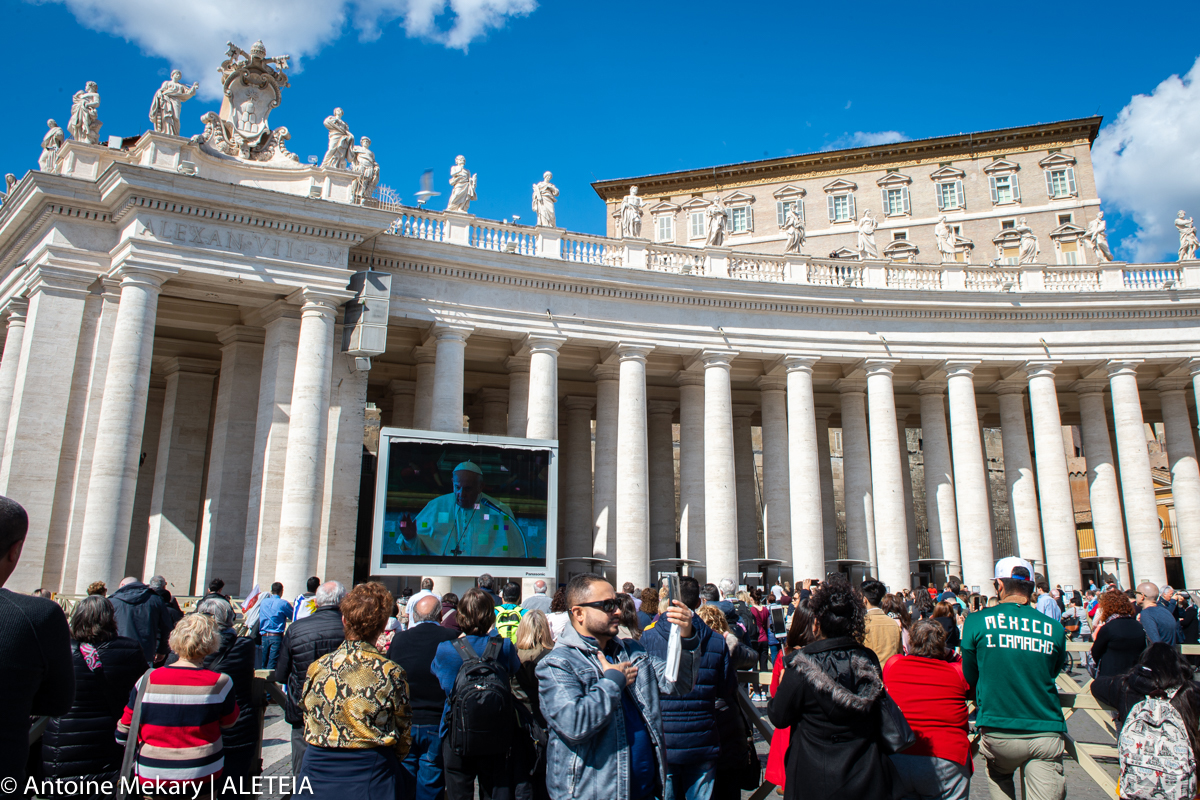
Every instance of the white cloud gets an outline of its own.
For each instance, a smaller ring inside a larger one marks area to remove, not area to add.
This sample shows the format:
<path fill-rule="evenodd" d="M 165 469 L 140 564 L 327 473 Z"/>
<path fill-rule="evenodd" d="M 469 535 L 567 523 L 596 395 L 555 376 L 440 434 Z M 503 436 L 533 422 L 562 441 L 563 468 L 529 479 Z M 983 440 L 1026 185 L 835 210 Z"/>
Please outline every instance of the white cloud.
<path fill-rule="evenodd" d="M 536 0 L 293 0 L 287 3 L 256 3 L 251 10 L 243 0 L 193 0 L 165 3 L 160 0 L 33 0 L 65 4 L 80 24 L 100 32 L 112 34 L 139 45 L 146 53 L 163 58 L 184 71 L 185 81 L 201 81 L 201 95 L 211 100 L 220 96 L 215 69 L 224 58 L 227 40 L 247 49 L 256 39 L 263 39 L 269 55 L 289 54 L 297 61 L 314 54 L 341 36 L 348 22 L 365 42 L 378 38 L 384 26 L 398 19 L 409 36 L 430 39 L 450 48 L 466 51 L 469 45 L 492 29 L 502 28 L 510 17 L 526 15 L 536 9 Z"/>
<path fill-rule="evenodd" d="M 822 151 L 826 151 L 878 145 L 895 143 L 905 141 L 909 138 L 904 133 L 896 131 L 889 131 L 867 132 L 857 131 L 853 133 L 845 133 L 822 148 Z"/>
<path fill-rule="evenodd" d="M 1173 221 L 1178 210 L 1200 213 L 1200 61 L 1200 57 L 1184 77 L 1172 75 L 1157 86 L 1151 94 L 1134 96 L 1113 122 L 1104 127 L 1093 144 L 1092 155 L 1098 191 L 1106 206 L 1133 219 L 1139 228 L 1134 234 L 1121 240 L 1119 246 L 1125 256 L 1137 261 L 1156 261 L 1177 251 L 1178 237 Z"/>

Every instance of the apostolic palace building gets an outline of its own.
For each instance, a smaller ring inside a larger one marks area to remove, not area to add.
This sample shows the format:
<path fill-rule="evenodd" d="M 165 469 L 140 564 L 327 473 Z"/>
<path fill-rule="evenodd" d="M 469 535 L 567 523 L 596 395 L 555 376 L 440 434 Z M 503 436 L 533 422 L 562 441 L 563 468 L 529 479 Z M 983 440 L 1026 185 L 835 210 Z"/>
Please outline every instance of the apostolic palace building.
<path fill-rule="evenodd" d="M 876 575 L 893 589 L 956 574 L 988 595 L 995 559 L 1017 553 L 1065 588 L 1101 578 L 1200 583 L 1200 503 L 1195 396 L 1200 390 L 1200 267 L 1183 218 L 1179 263 L 1123 264 L 1110 256 L 1089 156 L 1099 117 L 596 182 L 606 206 L 607 237 L 554 228 L 551 177 L 534 187 L 539 226 L 477 219 L 469 160 L 437 176 L 438 209 L 401 206 L 381 187 L 369 139 L 355 140 L 339 113 L 329 118 L 330 152 L 307 165 L 287 150 L 286 105 L 287 57 L 268 58 L 260 42 L 246 52 L 234 47 L 221 70 L 225 99 L 220 113 L 187 114 L 188 89 L 173 76 L 153 98 L 153 129 L 134 137 L 100 136 L 95 84 L 75 95 L 68 125 L 48 130 L 38 167 L 11 181 L 0 211 L 0 302 L 6 334 L 0 366 L 0 490 L 30 511 L 30 532 L 9 589 L 83 592 L 90 581 L 165 574 L 177 594 L 190 594 L 218 575 L 236 592 L 280 580 L 294 594 L 310 576 L 366 579 L 375 468 L 368 433 L 383 426 L 559 440 L 558 579 L 592 568 L 644 587 L 659 572 L 683 568 L 707 581 L 818 577 L 835 570 Z"/>

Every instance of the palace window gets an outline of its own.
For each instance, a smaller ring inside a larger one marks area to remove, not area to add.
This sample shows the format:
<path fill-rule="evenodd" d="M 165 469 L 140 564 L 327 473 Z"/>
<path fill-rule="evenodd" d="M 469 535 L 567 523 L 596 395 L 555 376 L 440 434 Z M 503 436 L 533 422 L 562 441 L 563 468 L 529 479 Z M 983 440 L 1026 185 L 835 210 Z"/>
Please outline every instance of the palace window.
<path fill-rule="evenodd" d="M 828 214 L 830 222 L 844 222 L 853 220 L 856 216 L 855 212 L 854 195 L 849 193 L 832 194 L 827 197 Z"/>
<path fill-rule="evenodd" d="M 1020 201 L 1018 180 L 1016 174 L 993 176 L 989 177 L 992 202 L 997 205 L 1009 204 Z"/>
<path fill-rule="evenodd" d="M 674 216 L 667 214 L 660 214 L 655 217 L 655 236 L 657 242 L 674 242 L 675 237 L 674 230 Z"/>
<path fill-rule="evenodd" d="M 801 221 L 804 222 L 804 213 L 803 200 L 799 198 L 795 199 L 776 202 L 777 218 L 777 224 L 780 228 L 785 224 L 787 215 L 791 209 L 795 209 Z"/>
<path fill-rule="evenodd" d="M 965 208 L 963 188 L 961 180 L 943 182 L 936 184 L 938 204 L 939 210 L 947 210 Z"/>
<path fill-rule="evenodd" d="M 1069 224 L 1073 223 L 1073 213 L 1064 213 L 1057 216 L 1059 226 L 1060 225 Z"/>
<path fill-rule="evenodd" d="M 884 189 L 883 193 L 884 207 L 886 216 L 899 216 L 908 214 L 910 209 L 909 196 L 907 187 L 900 187 L 898 188 L 890 188 Z"/>
<path fill-rule="evenodd" d="M 1001 220 L 1001 230 L 1011 229 L 1015 229 L 1015 220 L 1010 219 L 1008 220 Z"/>
<path fill-rule="evenodd" d="M 740 206 L 728 209 L 728 226 L 730 233 L 742 233 L 749 232 L 753 228 L 752 213 L 750 206 Z"/>
<path fill-rule="evenodd" d="M 1060 169 L 1045 170 L 1048 196 L 1052 198 L 1061 198 L 1075 196 L 1077 192 L 1073 167 L 1068 167 Z"/>
<path fill-rule="evenodd" d="M 705 216 L 703 211 L 692 211 L 689 215 L 689 239 L 704 239 L 706 236 Z"/>
<path fill-rule="evenodd" d="M 907 240 L 907 231 L 894 231 L 893 234 L 893 241 L 902 240 Z"/>
<path fill-rule="evenodd" d="M 1061 244 L 1061 263 L 1065 265 L 1076 265 L 1080 263 L 1079 260 L 1078 243 L 1074 242 L 1065 242 Z"/>

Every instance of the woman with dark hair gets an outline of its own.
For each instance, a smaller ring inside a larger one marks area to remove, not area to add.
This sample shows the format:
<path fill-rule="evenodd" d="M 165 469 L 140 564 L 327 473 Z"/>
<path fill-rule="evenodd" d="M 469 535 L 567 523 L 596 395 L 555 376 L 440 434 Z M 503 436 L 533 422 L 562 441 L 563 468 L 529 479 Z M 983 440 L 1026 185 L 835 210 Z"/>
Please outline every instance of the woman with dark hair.
<path fill-rule="evenodd" d="M 919 620 L 912 628 L 908 654 L 891 658 L 883 669 L 884 686 L 900 708 L 916 736 L 916 742 L 902 753 L 890 756 L 896 771 L 898 783 L 897 794 L 902 797 L 939 798 L 946 800 L 966 800 L 970 790 L 971 762 L 966 703 L 970 689 L 963 675 L 961 663 L 946 660 L 945 628 L 934 620 Z"/>
<path fill-rule="evenodd" d="M 902 594 L 886 594 L 882 599 L 881 609 L 888 617 L 895 620 L 901 631 L 902 648 L 901 653 L 909 653 L 910 637 L 912 621 Z"/>
<path fill-rule="evenodd" d="M 440 625 L 456 631 L 460 630 L 457 619 L 457 608 L 459 600 L 458 596 L 452 592 L 448 592 L 442 596 L 443 615 Z"/>
<path fill-rule="evenodd" d="M 913 620 L 930 619 L 936 603 L 927 591 L 920 591 L 915 594 L 911 611 L 910 613 Z"/>
<path fill-rule="evenodd" d="M 882 723 L 880 704 L 884 691 L 877 656 L 863 645 L 866 611 L 862 594 L 843 577 L 835 577 L 816 588 L 807 602 L 814 618 L 811 629 L 814 641 L 789 655 L 776 693 L 768 707 L 769 718 L 776 727 L 791 727 L 792 744 L 786 752 L 786 780 L 784 797 L 789 800 L 797 796 L 883 798 L 891 796 L 892 773 L 878 742 Z"/>
<path fill-rule="evenodd" d="M 78 602 L 70 616 L 71 649 L 75 678 L 75 695 L 71 708 L 65 715 L 51 718 L 41 739 L 42 777 L 104 781 L 115 780 L 124 752 L 114 739 L 114 732 L 133 687 L 149 666 L 138 642 L 118 635 L 112 604 L 101 594 L 93 594 Z"/>
<path fill-rule="evenodd" d="M 555 642 L 569 624 L 569 613 L 567 607 L 565 586 L 560 586 L 551 599 L 550 613 L 546 616 Z M 644 591 L 652 591 L 648 589 Z"/>
<path fill-rule="evenodd" d="M 769 693 L 769 697 L 774 697 L 778 689 L 785 662 L 790 653 L 809 644 L 814 641 L 812 632 L 814 619 L 807 600 L 802 600 L 796 607 L 790 621 L 785 646 L 775 659 Z M 790 743 L 790 727 L 777 727 L 773 734 L 769 749 L 765 774 L 765 778 L 779 787 L 785 787 L 786 779 L 785 756 Z"/>
<path fill-rule="evenodd" d="M 1200 690 L 1192 679 L 1191 668 L 1186 658 L 1165 643 L 1156 642 L 1146 648 L 1132 669 L 1126 674 L 1096 678 L 1088 687 L 1093 695 L 1117 711 L 1117 726 L 1122 732 L 1131 709 L 1139 702 L 1149 697 L 1167 698 L 1183 719 L 1193 751 L 1197 753 L 1198 719 L 1197 711 L 1200 707 Z"/>
<path fill-rule="evenodd" d="M 942 625 L 946 632 L 946 640 L 945 645 L 948 652 L 953 652 L 961 645 L 961 633 L 958 626 L 957 616 L 959 611 L 955 604 L 947 600 L 936 603 L 930 618 L 937 623 Z"/>
<path fill-rule="evenodd" d="M 657 589 L 648 587 L 640 593 L 641 605 L 638 611 L 638 617 L 640 625 L 643 630 L 652 622 L 658 614 L 658 607 L 659 601 Z M 564 602 L 564 612 L 565 610 L 565 600 Z"/>
<path fill-rule="evenodd" d="M 447 696 L 440 733 L 443 743 L 442 750 L 447 800 L 472 800 L 475 794 L 475 784 L 478 779 L 480 797 L 484 800 L 498 796 L 507 796 L 512 790 L 513 776 L 504 755 L 466 759 L 455 753 L 448 737 L 450 713 L 454 700 L 456 679 L 463 660 L 454 644 L 463 640 L 477 656 L 483 657 L 490 643 L 495 641 L 500 646 L 495 660 L 510 679 L 518 674 L 521 666 L 518 653 L 512 642 L 500 636 L 490 636 L 495 620 L 494 601 L 488 593 L 479 588 L 471 588 L 463 595 L 458 605 L 457 615 L 462 634 L 459 639 L 440 643 L 430 668 Z M 517 738 L 514 723 L 514 744 Z"/>
<path fill-rule="evenodd" d="M 308 669 L 299 705 L 303 713 L 307 747 L 297 776 L 298 786 L 306 779 L 312 790 L 305 795 L 319 799 L 351 797 L 367 800 L 396 800 L 402 760 L 410 748 L 411 712 L 405 670 L 374 647 L 374 642 L 385 627 L 395 605 L 393 596 L 382 584 L 371 582 L 355 586 L 339 604 L 346 638 L 337 649 L 317 659 Z"/>
<path fill-rule="evenodd" d="M 640 640 L 642 633 L 642 627 L 639 622 L 637 608 L 629 594 L 619 592 L 616 596 L 621 603 L 620 625 L 618 631 L 618 637 L 627 639 Z"/>
<path fill-rule="evenodd" d="M 1093 630 L 1093 643 L 1090 653 L 1096 667 L 1095 678 L 1123 675 L 1133 667 L 1146 648 L 1147 640 L 1145 630 L 1137 618 L 1134 605 L 1123 592 L 1106 591 L 1101 594 L 1096 615 L 1096 626 Z"/>

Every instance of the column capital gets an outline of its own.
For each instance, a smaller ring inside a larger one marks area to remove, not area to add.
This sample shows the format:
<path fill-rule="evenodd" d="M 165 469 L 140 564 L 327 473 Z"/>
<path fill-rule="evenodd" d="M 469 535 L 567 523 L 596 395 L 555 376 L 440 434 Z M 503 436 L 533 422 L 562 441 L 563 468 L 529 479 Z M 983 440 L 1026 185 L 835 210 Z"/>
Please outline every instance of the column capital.
<path fill-rule="evenodd" d="M 614 364 L 597 364 L 591 371 L 597 381 L 602 381 L 611 380 L 615 381 L 619 379 L 619 366 Z"/>
<path fill-rule="evenodd" d="M 948 378 L 953 377 L 973 377 L 974 371 L 982 362 L 978 360 L 965 360 L 956 359 L 943 361 L 940 368 L 946 372 Z"/>
<path fill-rule="evenodd" d="M 841 394 L 865 393 L 867 388 L 867 380 L 859 378 L 842 378 L 833 382 L 833 388 Z"/>
<path fill-rule="evenodd" d="M 429 345 L 420 345 L 412 348 L 412 354 L 417 364 L 432 364 L 436 363 L 436 347 Z"/>
<path fill-rule="evenodd" d="M 19 326 L 24 327 L 28 311 L 28 299 L 23 297 L 14 297 L 7 301 L 0 312 L 7 315 L 7 324 L 10 326 Z"/>
<path fill-rule="evenodd" d="M 700 359 L 706 369 L 711 368 L 719 368 L 730 369 L 732 361 L 739 354 L 735 351 L 722 349 L 707 349 L 700 352 Z"/>
<path fill-rule="evenodd" d="M 932 380 L 922 380 L 915 383 L 915 387 L 917 391 L 918 395 L 933 395 L 944 396 L 946 391 L 946 384 L 944 381 Z"/>
<path fill-rule="evenodd" d="M 179 372 L 214 376 L 220 372 L 220 362 L 216 360 L 182 357 L 173 357 L 166 360 L 160 374 L 166 378 Z"/>
<path fill-rule="evenodd" d="M 1025 372 L 1029 378 L 1040 377 L 1048 377 L 1053 379 L 1056 368 L 1062 365 L 1063 361 L 1043 359 L 1041 360 L 1031 360 L 1023 363 L 1021 367 Z"/>
<path fill-rule="evenodd" d="M 478 390 L 477 395 L 480 402 L 487 403 L 501 402 L 507 404 L 510 396 L 507 388 L 501 388 L 485 387 Z"/>
<path fill-rule="evenodd" d="M 232 325 L 217 332 L 218 341 L 223 345 L 228 345 L 234 343 L 242 343 L 263 344 L 265 340 L 265 332 L 261 327 L 244 325 Z"/>
<path fill-rule="evenodd" d="M 1136 377 L 1136 370 L 1138 365 L 1144 362 L 1142 359 L 1115 359 L 1107 362 L 1105 366 L 1110 378 L 1120 375 L 1130 375 Z"/>
<path fill-rule="evenodd" d="M 763 375 L 753 381 L 754 386 L 764 392 L 773 391 L 785 391 L 787 387 L 786 377 L 773 375 Z"/>
<path fill-rule="evenodd" d="M 654 348 L 654 345 L 646 342 L 618 342 L 614 348 L 614 351 L 620 362 L 633 361 L 645 363 L 648 355 Z"/>
<path fill-rule="evenodd" d="M 806 372 L 811 374 L 816 363 L 820 357 L 816 355 L 810 354 L 795 353 L 795 354 L 784 355 L 783 362 L 785 369 L 788 373 L 800 371 L 801 372 Z"/>
<path fill-rule="evenodd" d="M 31 296 L 40 292 L 52 292 L 61 294 L 90 295 L 92 285 L 101 277 L 100 273 L 69 267 L 46 264 L 40 264 L 32 268 L 25 279 L 25 288 Z"/>
<path fill-rule="evenodd" d="M 531 353 L 540 352 L 551 353 L 556 355 L 561 345 L 567 341 L 567 337 L 553 334 L 533 333 L 529 333 L 523 340 L 522 344 L 523 348 L 527 348 Z"/>
<path fill-rule="evenodd" d="M 676 373 L 674 379 L 677 386 L 704 386 L 704 375 L 702 371 L 683 370 Z"/>
<path fill-rule="evenodd" d="M 1102 394 L 1109 389 L 1109 385 L 1106 381 L 1094 380 L 1078 380 L 1071 384 L 1069 388 L 1077 394 L 1081 396 L 1096 394 Z"/>
<path fill-rule="evenodd" d="M 179 269 L 132 262 L 126 260 L 117 265 L 109 272 L 109 276 L 118 277 L 122 287 L 126 285 L 141 285 L 158 289 L 169 279 L 179 274 Z"/>
<path fill-rule="evenodd" d="M 867 358 L 864 362 L 864 368 L 868 377 L 876 375 L 886 375 L 890 378 L 894 373 L 895 367 L 900 363 L 900 359 L 888 358 Z"/>
<path fill-rule="evenodd" d="M 584 410 L 589 411 L 596 406 L 596 397 L 573 395 L 568 395 L 565 399 L 565 405 L 568 410 Z"/>
<path fill-rule="evenodd" d="M 460 341 L 464 343 L 474 330 L 472 326 L 457 324 L 437 324 L 431 328 L 430 332 L 433 338 L 439 342 L 445 340 L 449 340 Z"/>
<path fill-rule="evenodd" d="M 335 290 L 324 287 L 317 287 L 305 286 L 291 293 L 286 299 L 295 304 L 301 305 L 302 315 L 306 313 L 319 313 L 323 315 L 334 316 L 342 305 L 355 297 L 354 293 L 343 290 Z"/>
<path fill-rule="evenodd" d="M 301 318 L 301 307 L 296 304 L 285 299 L 278 299 L 267 305 L 244 315 L 243 319 L 247 325 L 264 327 L 282 318 L 298 320 Z"/>
<path fill-rule="evenodd" d="M 732 410 L 732 416 L 735 418 L 750 418 L 759 410 L 758 406 L 750 404 L 733 404 L 731 408 Z"/>
<path fill-rule="evenodd" d="M 1174 392 L 1183 392 L 1192 388 L 1192 379 L 1183 377 L 1168 377 L 1164 376 L 1159 378 L 1152 382 L 1151 387 L 1158 391 L 1159 395 L 1168 394 Z"/>
<path fill-rule="evenodd" d="M 1015 395 L 1023 395 L 1027 389 L 1027 379 L 1023 379 L 1015 377 L 996 382 L 989 387 L 990 391 L 998 396 Z"/>
<path fill-rule="evenodd" d="M 650 416 L 657 415 L 673 415 L 679 404 L 676 400 L 650 400 L 647 405 Z"/>
<path fill-rule="evenodd" d="M 506 358 L 504 363 L 510 375 L 514 373 L 528 373 L 530 370 L 530 360 L 529 356 L 522 355 L 520 356 L 510 356 Z"/>
<path fill-rule="evenodd" d="M 403 395 L 415 395 L 416 389 L 416 385 L 415 381 L 409 380 L 401 380 L 397 379 L 389 382 L 388 387 L 388 394 L 392 396 Z"/>
<path fill-rule="evenodd" d="M 827 423 L 831 417 L 835 412 L 833 408 L 817 407 L 814 410 L 815 417 L 817 421 Z"/>

